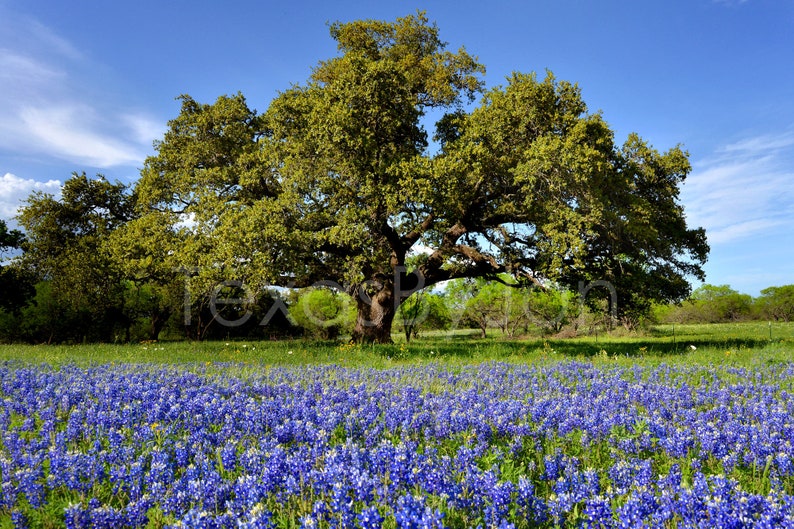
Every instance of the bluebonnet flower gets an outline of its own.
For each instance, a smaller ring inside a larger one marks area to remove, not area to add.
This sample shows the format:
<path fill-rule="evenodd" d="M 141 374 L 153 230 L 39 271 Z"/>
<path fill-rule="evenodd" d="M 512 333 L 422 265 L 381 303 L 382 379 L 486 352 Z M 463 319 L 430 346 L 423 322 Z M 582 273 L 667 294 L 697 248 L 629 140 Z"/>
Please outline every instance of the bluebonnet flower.
<path fill-rule="evenodd" d="M 361 529 L 381 529 L 384 519 L 380 514 L 378 508 L 375 506 L 370 506 L 365 508 L 357 515 L 356 520 Z"/>
<path fill-rule="evenodd" d="M 394 513 L 398 529 L 442 529 L 444 514 L 425 505 L 425 499 L 420 497 L 407 494 L 400 497 L 397 501 Z"/>
<path fill-rule="evenodd" d="M 65 510 L 65 524 L 68 529 L 86 529 L 90 527 L 90 518 L 89 511 L 80 504 L 70 504 Z"/>
<path fill-rule="evenodd" d="M 441 512 L 428 507 L 431 501 L 467 518 L 502 528 L 523 519 L 538 525 L 569 521 L 586 525 L 703 525 L 716 520 L 725 525 L 785 526 L 794 512 L 791 490 L 794 398 L 777 383 L 790 385 L 794 368 L 779 366 L 749 369 L 701 367 L 599 368 L 579 361 L 546 366 L 525 366 L 491 363 L 452 370 L 436 365 L 382 370 L 353 370 L 332 366 L 270 369 L 241 378 L 226 372 L 235 366 L 148 366 L 40 367 L 0 366 L 3 399 L 0 408 L 0 508 L 13 513 L 21 501 L 42 506 L 51 491 L 62 488 L 85 497 L 108 483 L 107 496 L 65 509 L 64 520 L 69 527 L 118 524 L 146 525 L 146 512 L 154 506 L 186 525 L 213 527 L 266 527 L 285 513 L 265 511 L 264 505 L 284 505 L 293 510 L 299 496 L 312 512 L 288 513 L 306 525 L 378 525 L 380 518 L 441 526 Z M 754 467 L 765 482 L 760 491 L 744 492 L 732 475 L 747 476 Z M 590 447 L 608 451 L 605 468 L 584 468 Z M 583 441 L 576 451 L 581 460 L 568 452 L 572 439 Z M 727 477 L 713 476 L 715 460 Z M 670 461 L 686 464 L 686 480 L 679 466 Z M 725 383 L 725 372 L 739 382 Z M 503 464 L 515 469 L 503 475 Z M 611 434 L 625 432 L 622 441 Z"/>
<path fill-rule="evenodd" d="M 15 529 L 26 529 L 29 527 L 27 518 L 25 514 L 16 509 L 11 512 L 11 521 Z"/>
<path fill-rule="evenodd" d="M 609 529 L 616 525 L 610 502 L 608 499 L 602 496 L 595 496 L 590 498 L 586 501 L 583 513 L 584 517 L 583 527 L 589 529 Z"/>
<path fill-rule="evenodd" d="M 244 520 L 238 520 L 237 525 L 238 529 L 269 529 L 277 527 L 273 522 L 271 513 L 264 508 L 262 504 L 258 504 L 248 511 Z"/>
<path fill-rule="evenodd" d="M 530 521 L 539 524 L 545 522 L 547 518 L 547 507 L 543 499 L 539 498 L 535 493 L 534 487 L 531 481 L 522 475 L 518 480 L 516 500 L 517 514 L 521 519 Z"/>
<path fill-rule="evenodd" d="M 338 527 L 351 527 L 355 519 L 354 503 L 347 490 L 340 482 L 334 485 L 331 494 L 331 499 L 329 505 L 329 519 L 338 524 Z"/>

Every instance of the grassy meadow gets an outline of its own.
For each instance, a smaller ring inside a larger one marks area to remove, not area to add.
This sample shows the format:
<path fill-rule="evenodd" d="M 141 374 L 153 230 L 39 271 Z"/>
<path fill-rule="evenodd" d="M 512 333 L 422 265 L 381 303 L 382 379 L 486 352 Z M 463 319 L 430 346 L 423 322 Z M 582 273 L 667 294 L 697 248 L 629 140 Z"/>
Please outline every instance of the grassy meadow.
<path fill-rule="evenodd" d="M 315 527 L 389 528 L 674 527 L 794 527 L 794 324 L 750 324 L 660 326 L 640 334 L 617 333 L 570 339 L 482 340 L 461 334 L 432 336 L 385 346 L 362 346 L 338 342 L 189 342 L 63 346 L 0 345 L 0 527 L 286 528 Z"/>
<path fill-rule="evenodd" d="M 16 361 L 57 365 L 70 364 L 85 365 L 99 363 L 237 363 L 279 365 L 333 364 L 381 368 L 404 364 L 434 362 L 465 364 L 490 361 L 533 362 L 577 359 L 598 362 L 604 360 L 634 363 L 752 364 L 767 361 L 794 361 L 794 323 L 744 322 L 728 324 L 693 324 L 659 325 L 638 333 L 615 332 L 563 339 L 533 337 L 517 340 L 502 339 L 498 336 L 481 339 L 467 331 L 449 333 L 433 332 L 407 343 L 401 334 L 393 334 L 394 345 L 356 345 L 339 341 L 329 342 L 295 340 L 283 341 L 250 341 L 164 342 L 129 344 L 44 345 L 0 345 L 0 361 Z"/>

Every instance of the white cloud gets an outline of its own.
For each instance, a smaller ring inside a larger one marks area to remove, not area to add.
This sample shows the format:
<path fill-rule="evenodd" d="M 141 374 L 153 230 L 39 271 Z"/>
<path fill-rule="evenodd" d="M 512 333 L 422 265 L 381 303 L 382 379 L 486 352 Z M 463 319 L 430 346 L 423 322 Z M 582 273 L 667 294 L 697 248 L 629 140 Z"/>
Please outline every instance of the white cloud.
<path fill-rule="evenodd" d="M 64 73 L 51 66 L 39 62 L 31 57 L 20 54 L 8 49 L 0 49 L 0 79 L 5 83 L 17 83 L 21 85 L 41 85 L 46 82 L 55 82 L 64 77 Z M 27 94 L 16 94 L 21 97 Z"/>
<path fill-rule="evenodd" d="M 0 23 L 0 34 L 4 35 L 0 50 L 0 155 L 3 151 L 41 158 L 56 158 L 76 165 L 103 168 L 118 166 L 140 166 L 151 149 L 152 141 L 161 135 L 164 127 L 148 115 L 122 106 L 110 99 L 111 90 L 103 90 L 102 79 L 91 75 L 95 71 L 105 69 L 100 65 L 92 64 L 68 41 L 36 21 L 3 12 L 5 20 Z"/>
<path fill-rule="evenodd" d="M 772 229 L 782 226 L 784 222 L 778 220 L 756 219 L 751 220 L 742 221 L 718 227 L 711 231 L 707 231 L 708 240 L 712 244 L 719 244 L 726 243 L 767 232 Z"/>
<path fill-rule="evenodd" d="M 60 195 L 62 183 L 57 180 L 50 180 L 46 182 L 40 182 L 35 180 L 22 178 L 10 173 L 6 173 L 0 179 L 0 218 L 6 220 L 10 220 L 17 215 L 19 209 L 34 190 L 58 196 Z"/>
<path fill-rule="evenodd" d="M 719 149 L 714 157 L 695 164 L 693 172 L 684 185 L 682 195 L 690 225 L 705 227 L 711 245 L 724 244 L 769 233 L 777 229 L 787 229 L 794 223 L 794 134 L 787 132 L 776 135 L 767 135 L 744 139 Z"/>
<path fill-rule="evenodd" d="M 47 146 L 48 153 L 64 159 L 85 163 L 97 167 L 109 167 L 119 165 L 134 165 L 141 162 L 146 155 L 139 145 L 103 132 L 103 125 L 93 109 L 82 104 L 64 105 L 47 108 L 28 107 L 19 112 L 19 118 L 24 130 L 38 142 Z"/>
<path fill-rule="evenodd" d="M 728 145 L 721 149 L 721 152 L 730 154 L 733 153 L 739 153 L 756 156 L 766 153 L 778 151 L 794 146 L 794 133 L 789 132 L 776 135 L 769 134 L 741 140 Z"/>
<path fill-rule="evenodd" d="M 165 125 L 146 116 L 131 114 L 118 116 L 122 123 L 126 126 L 129 131 L 131 136 L 140 144 L 145 144 L 150 147 L 154 140 L 162 137 L 165 131 Z"/>

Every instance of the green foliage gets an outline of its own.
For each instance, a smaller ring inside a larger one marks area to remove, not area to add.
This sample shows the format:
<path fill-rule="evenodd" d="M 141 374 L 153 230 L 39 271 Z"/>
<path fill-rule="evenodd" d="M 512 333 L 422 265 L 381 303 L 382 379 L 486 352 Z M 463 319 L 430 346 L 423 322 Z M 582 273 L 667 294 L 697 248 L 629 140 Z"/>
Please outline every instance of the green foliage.
<path fill-rule="evenodd" d="M 447 290 L 450 305 L 457 308 L 458 324 L 471 325 L 479 329 L 482 337 L 485 337 L 489 328 L 499 329 L 504 336 L 514 337 L 521 333 L 526 334 L 531 328 L 537 328 L 546 333 L 557 333 L 576 316 L 580 307 L 576 295 L 555 286 L 542 287 L 525 287 L 511 281 L 510 276 L 504 275 L 497 281 L 489 282 L 483 279 L 471 280 L 457 280 L 449 283 Z"/>
<path fill-rule="evenodd" d="M 526 306 L 531 322 L 548 332 L 557 333 L 579 313 L 579 301 L 575 295 L 568 291 L 557 288 L 547 288 L 545 289 L 534 289 L 527 294 Z"/>
<path fill-rule="evenodd" d="M 522 301 L 518 292 L 512 288 L 498 282 L 487 282 L 479 279 L 476 283 L 476 293 L 465 302 L 464 321 L 473 324 L 480 329 L 481 337 L 485 339 L 488 327 L 496 327 L 502 330 L 506 335 L 511 337 L 515 335 L 517 329 L 522 326 L 526 327 L 525 314 L 521 307 Z"/>
<path fill-rule="evenodd" d="M 7 224 L 4 220 L 0 219 L 0 257 L 3 257 L 3 255 L 6 251 L 20 248 L 25 239 L 24 235 L 21 231 L 13 229 L 9 231 Z"/>
<path fill-rule="evenodd" d="M 167 213 L 152 213 L 131 219 L 107 236 L 105 245 L 112 261 L 116 264 L 125 281 L 125 294 L 124 311 L 137 328 L 131 337 L 152 340 L 157 340 L 171 317 L 184 311 L 186 282 L 190 279 L 189 270 L 182 266 L 174 249 L 185 239 L 172 227 Z"/>
<path fill-rule="evenodd" d="M 751 296 L 739 293 L 726 285 L 719 286 L 704 284 L 693 292 L 691 297 L 679 307 L 674 307 L 667 310 L 663 321 L 672 321 L 684 323 L 712 323 L 739 321 L 751 319 L 753 310 L 753 300 Z"/>
<path fill-rule="evenodd" d="M 30 341 L 112 341 L 125 334 L 129 322 L 123 312 L 124 287 L 122 272 L 117 262 L 113 260 L 107 246 L 109 235 L 132 218 L 134 198 L 124 184 L 108 182 L 102 175 L 93 180 L 82 174 L 75 173 L 63 186 L 61 198 L 57 200 L 51 195 L 35 192 L 28 200 L 18 218 L 26 233 L 26 239 L 22 246 L 25 251 L 18 262 L 39 282 L 36 289 L 36 305 L 26 309 L 24 322 Z"/>
<path fill-rule="evenodd" d="M 697 303 L 701 303 L 707 310 L 707 314 L 711 314 L 712 321 L 734 321 L 743 319 L 750 314 L 752 300 L 751 296 L 744 294 L 738 292 L 726 285 L 715 286 L 706 284 L 698 288 L 692 295 L 692 299 Z"/>
<path fill-rule="evenodd" d="M 19 314 L 20 310 L 27 304 L 34 294 L 32 278 L 20 265 L 17 259 L 10 258 L 11 263 L 4 263 L 7 259 L 4 254 L 8 251 L 20 250 L 25 241 L 25 235 L 19 230 L 8 230 L 6 222 L 0 219 L 0 314 L 0 318 L 6 322 Z"/>
<path fill-rule="evenodd" d="M 513 74 L 506 83 L 485 93 L 479 106 L 468 113 L 462 105 L 482 92 L 484 67 L 463 49 L 447 51 L 437 28 L 421 13 L 391 22 L 368 20 L 330 25 L 340 54 L 318 64 L 305 84 L 296 85 L 279 94 L 262 115 L 250 109 L 240 93 L 205 106 L 184 95 L 182 110 L 146 164 L 136 189 L 141 217 L 156 216 L 164 230 L 176 234 L 167 246 L 173 261 L 196 273 L 191 281 L 206 292 L 220 280 L 235 277 L 257 288 L 265 284 L 308 286 L 319 280 L 336 282 L 361 301 L 355 339 L 386 342 L 396 310 L 414 291 L 400 281 L 407 255 L 420 244 L 432 250 L 417 270 L 423 288 L 457 277 L 495 277 L 506 272 L 527 283 L 555 279 L 572 288 L 581 280 L 603 279 L 620 284 L 620 310 L 641 312 L 647 308 L 646 300 L 679 300 L 688 293 L 685 275 L 699 276 L 708 251 L 703 231 L 687 228 L 677 189 L 690 169 L 686 153 L 677 148 L 661 155 L 633 134 L 621 149 L 613 143 L 613 133 L 599 114 L 588 114 L 578 86 L 547 75 L 542 81 L 533 74 Z M 431 109 L 442 115 L 433 133 L 441 151 L 430 152 L 423 117 Z"/>
<path fill-rule="evenodd" d="M 294 322 L 303 329 L 305 335 L 327 340 L 337 338 L 340 334 L 351 332 L 352 326 L 355 321 L 355 307 L 353 301 L 348 295 L 329 288 L 310 288 L 298 295 L 297 300 L 290 309 L 289 313 Z"/>
<path fill-rule="evenodd" d="M 426 329 L 440 330 L 448 329 L 452 321 L 450 310 L 447 304 L 447 296 L 422 290 L 411 296 L 399 306 L 397 313 L 398 317 L 398 324 L 401 325 L 407 342 L 419 336 L 421 330 Z"/>
<path fill-rule="evenodd" d="M 152 282 L 145 282 L 126 281 L 124 295 L 124 314 L 131 321 L 125 341 L 155 341 L 159 339 L 161 333 L 171 317 L 176 312 L 177 300 L 182 293 L 181 291 L 171 292 Z"/>
<path fill-rule="evenodd" d="M 790 322 L 794 317 L 794 285 L 786 285 L 778 287 L 769 287 L 761 291 L 761 295 L 756 301 L 760 314 L 764 317 L 778 321 Z"/>

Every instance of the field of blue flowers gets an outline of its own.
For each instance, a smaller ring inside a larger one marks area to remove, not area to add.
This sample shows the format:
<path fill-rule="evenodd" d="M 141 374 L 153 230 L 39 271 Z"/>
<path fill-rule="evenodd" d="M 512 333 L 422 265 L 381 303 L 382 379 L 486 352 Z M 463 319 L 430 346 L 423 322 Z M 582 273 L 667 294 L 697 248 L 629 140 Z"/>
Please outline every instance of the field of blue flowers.
<path fill-rule="evenodd" d="M 430 363 L 381 369 L 332 366 L 253 367 L 240 364 L 121 364 L 52 366 L 9 361 L 0 364 L 0 527 L 364 527 L 663 527 L 794 527 L 794 363 L 780 362 L 743 367 L 666 364 L 633 366 L 565 360 L 542 364 L 492 362 L 458 366 Z"/>

